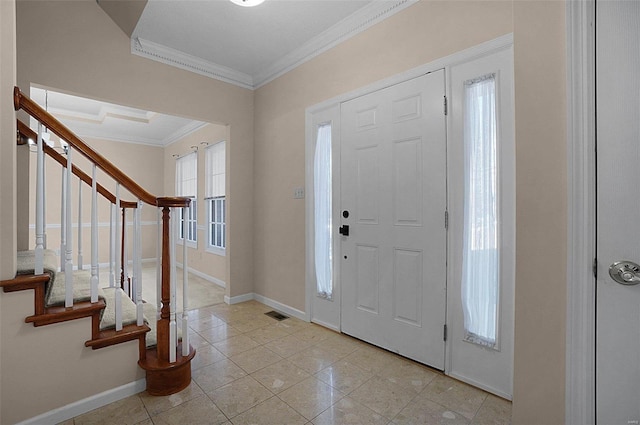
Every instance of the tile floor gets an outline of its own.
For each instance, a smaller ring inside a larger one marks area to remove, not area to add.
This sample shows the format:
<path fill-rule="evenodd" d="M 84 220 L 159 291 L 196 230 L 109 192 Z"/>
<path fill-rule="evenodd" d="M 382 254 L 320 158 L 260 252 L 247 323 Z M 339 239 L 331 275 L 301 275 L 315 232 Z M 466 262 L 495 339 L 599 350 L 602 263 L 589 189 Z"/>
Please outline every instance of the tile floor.
<path fill-rule="evenodd" d="M 63 425 L 100 424 L 179 424 L 184 425 L 207 424 L 264 424 L 273 425 L 296 424 L 332 425 L 345 424 L 511 424 L 511 403 L 449 378 L 434 370 L 351 338 L 294 318 L 278 322 L 263 314 L 271 308 L 254 301 L 229 306 L 222 304 L 190 311 L 191 343 L 198 351 L 192 363 L 192 383 L 188 388 L 177 394 L 165 397 L 152 397 L 143 392 L 64 422 Z"/>

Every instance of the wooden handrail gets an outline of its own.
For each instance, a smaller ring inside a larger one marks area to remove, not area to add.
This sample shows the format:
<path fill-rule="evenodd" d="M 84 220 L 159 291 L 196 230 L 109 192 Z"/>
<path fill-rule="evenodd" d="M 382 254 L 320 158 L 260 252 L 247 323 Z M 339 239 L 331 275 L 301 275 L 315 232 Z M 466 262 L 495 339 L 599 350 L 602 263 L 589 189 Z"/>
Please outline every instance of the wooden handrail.
<path fill-rule="evenodd" d="M 145 190 L 101 155 L 96 152 L 54 117 L 22 93 L 18 87 L 14 87 L 13 97 L 15 111 L 22 109 L 79 152 L 141 201 L 162 209 L 161 286 L 159 296 L 162 301 L 162 306 L 157 324 L 157 346 L 155 350 L 150 350 L 150 357 L 142 347 L 138 364 L 146 371 L 147 390 L 150 394 L 167 395 L 175 393 L 187 387 L 191 381 L 191 368 L 190 363 L 196 351 L 190 346 L 177 356 L 170 355 L 170 325 L 171 306 L 170 287 L 170 265 L 172 261 L 170 250 L 170 235 L 171 229 L 170 220 L 171 208 L 179 208 L 188 207 L 191 203 L 190 198 L 176 197 L 156 197 Z M 37 135 L 24 124 L 18 122 L 18 144 L 25 144 L 29 138 L 36 139 Z M 67 159 L 48 146 L 43 146 L 43 150 L 63 166 L 67 168 Z M 93 184 L 93 179 L 72 164 L 71 171 L 87 184 Z M 113 203 L 117 202 L 116 197 L 103 187 L 97 184 L 97 190 Z M 126 208 L 135 203 L 119 201 L 120 206 Z"/>
<path fill-rule="evenodd" d="M 36 140 L 38 134 L 30 128 L 20 120 L 17 121 L 18 141 L 20 145 L 28 144 L 28 139 Z M 45 144 L 43 144 L 44 153 L 48 155 L 62 166 L 66 168 L 67 166 L 67 161 L 65 157 L 52 148 Z M 81 179 L 85 183 L 91 187 L 92 183 L 92 178 L 76 166 L 72 164 L 72 173 Z M 105 198 L 112 203 L 116 203 L 116 198 L 113 194 L 100 184 L 97 182 L 97 191 Z M 120 208 L 137 208 L 137 202 L 131 201 L 124 201 L 120 200 Z"/>
<path fill-rule="evenodd" d="M 158 199 L 143 188 L 104 157 L 95 151 L 84 142 L 59 121 L 27 96 L 22 93 L 18 87 L 14 87 L 14 107 L 16 111 L 22 109 L 44 125 L 55 134 L 67 142 L 75 149 L 115 180 L 140 200 L 150 205 L 157 206 L 164 206 L 158 204 Z M 181 205 L 170 205 L 180 207 L 188 207 L 191 201 L 187 198 L 175 198 L 177 201 L 173 203 Z"/>

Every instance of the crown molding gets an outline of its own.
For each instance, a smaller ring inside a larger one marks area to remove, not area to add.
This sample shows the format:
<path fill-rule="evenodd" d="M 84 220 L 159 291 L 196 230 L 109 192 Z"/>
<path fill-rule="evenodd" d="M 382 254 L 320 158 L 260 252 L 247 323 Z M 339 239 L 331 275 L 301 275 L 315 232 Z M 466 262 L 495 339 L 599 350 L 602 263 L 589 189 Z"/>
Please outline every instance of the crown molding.
<path fill-rule="evenodd" d="M 104 129 L 93 131 L 88 131 L 86 130 L 77 132 L 78 136 L 82 138 L 87 138 L 124 143 L 137 144 L 164 148 L 176 142 L 194 132 L 206 126 L 209 123 L 194 120 L 173 132 L 161 140 L 151 138 L 132 136 L 123 137 L 109 132 L 105 132 Z"/>
<path fill-rule="evenodd" d="M 254 76 L 254 90 L 270 82 L 330 49 L 386 19 L 417 2 L 419 0 L 397 0 L 392 2 L 386 1 L 374 1 L 331 27 L 308 42 L 279 59 Z"/>
<path fill-rule="evenodd" d="M 240 72 L 188 54 L 172 48 L 137 37 L 131 39 L 131 53 L 140 56 L 202 75 L 242 87 L 252 89 L 254 88 L 252 76 Z"/>
<path fill-rule="evenodd" d="M 195 121 L 191 121 L 191 122 L 170 134 L 162 140 L 162 145 L 165 147 L 170 145 L 176 142 L 190 134 L 208 125 L 208 122 Z"/>
<path fill-rule="evenodd" d="M 131 53 L 140 56 L 245 88 L 256 89 L 268 83 L 317 56 L 417 2 L 419 0 L 396 0 L 394 1 L 374 1 L 331 27 L 305 44 L 277 60 L 253 76 L 217 64 L 185 53 L 175 49 L 137 37 L 131 38 Z"/>

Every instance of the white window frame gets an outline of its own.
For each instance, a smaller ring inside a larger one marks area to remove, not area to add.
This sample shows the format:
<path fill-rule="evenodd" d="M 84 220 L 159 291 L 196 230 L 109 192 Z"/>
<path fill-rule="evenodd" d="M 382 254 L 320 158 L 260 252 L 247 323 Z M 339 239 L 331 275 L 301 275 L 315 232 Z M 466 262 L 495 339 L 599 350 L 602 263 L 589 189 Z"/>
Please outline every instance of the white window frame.
<path fill-rule="evenodd" d="M 220 197 L 210 198 L 206 200 L 207 204 L 207 251 L 222 256 L 226 255 L 226 242 L 227 238 L 226 219 L 226 199 L 225 195 Z M 212 239 L 212 226 L 222 226 L 220 227 L 222 234 L 222 245 L 216 245 Z M 221 202 L 222 202 L 223 217 L 222 221 L 218 220 L 215 213 L 215 204 Z"/>
<path fill-rule="evenodd" d="M 189 231 L 193 230 L 191 234 L 194 238 L 187 237 L 187 246 L 193 248 L 197 248 L 197 235 L 198 231 L 197 218 L 197 199 L 193 197 L 190 197 L 191 201 L 189 209 L 188 223 L 187 224 Z M 183 213 L 184 209 L 179 207 L 178 220 L 178 231 L 177 244 L 183 244 L 184 240 L 183 235 L 183 224 L 184 220 Z M 189 234 L 186 236 L 190 236 Z"/>

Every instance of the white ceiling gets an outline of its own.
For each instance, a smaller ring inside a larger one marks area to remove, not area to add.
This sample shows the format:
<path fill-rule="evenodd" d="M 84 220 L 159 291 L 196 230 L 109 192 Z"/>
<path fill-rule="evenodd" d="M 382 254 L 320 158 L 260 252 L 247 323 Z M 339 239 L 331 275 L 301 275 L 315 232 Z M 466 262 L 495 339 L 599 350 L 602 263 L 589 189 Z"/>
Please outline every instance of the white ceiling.
<path fill-rule="evenodd" d="M 418 0 L 268 0 L 255 7 L 241 7 L 227 0 L 148 0 L 131 37 L 131 53 L 250 89 L 255 89 L 416 2 Z M 49 91 L 45 102 L 45 90 L 32 87 L 30 96 L 81 138 L 90 137 L 132 143 L 165 146 L 204 126 L 206 123 Z"/>
<path fill-rule="evenodd" d="M 267 0 L 256 7 L 241 7 L 227 0 L 149 0 L 132 34 L 132 53 L 143 56 L 248 88 L 257 88 L 293 68 L 378 22 L 411 5 L 418 0 Z"/>
<path fill-rule="evenodd" d="M 166 146 L 174 142 L 207 124 L 206 123 L 183 118 L 99 101 L 32 87 L 30 95 L 31 99 L 49 112 L 73 132 L 81 138 L 95 138 L 130 143 L 136 143 L 157 146 Z"/>

